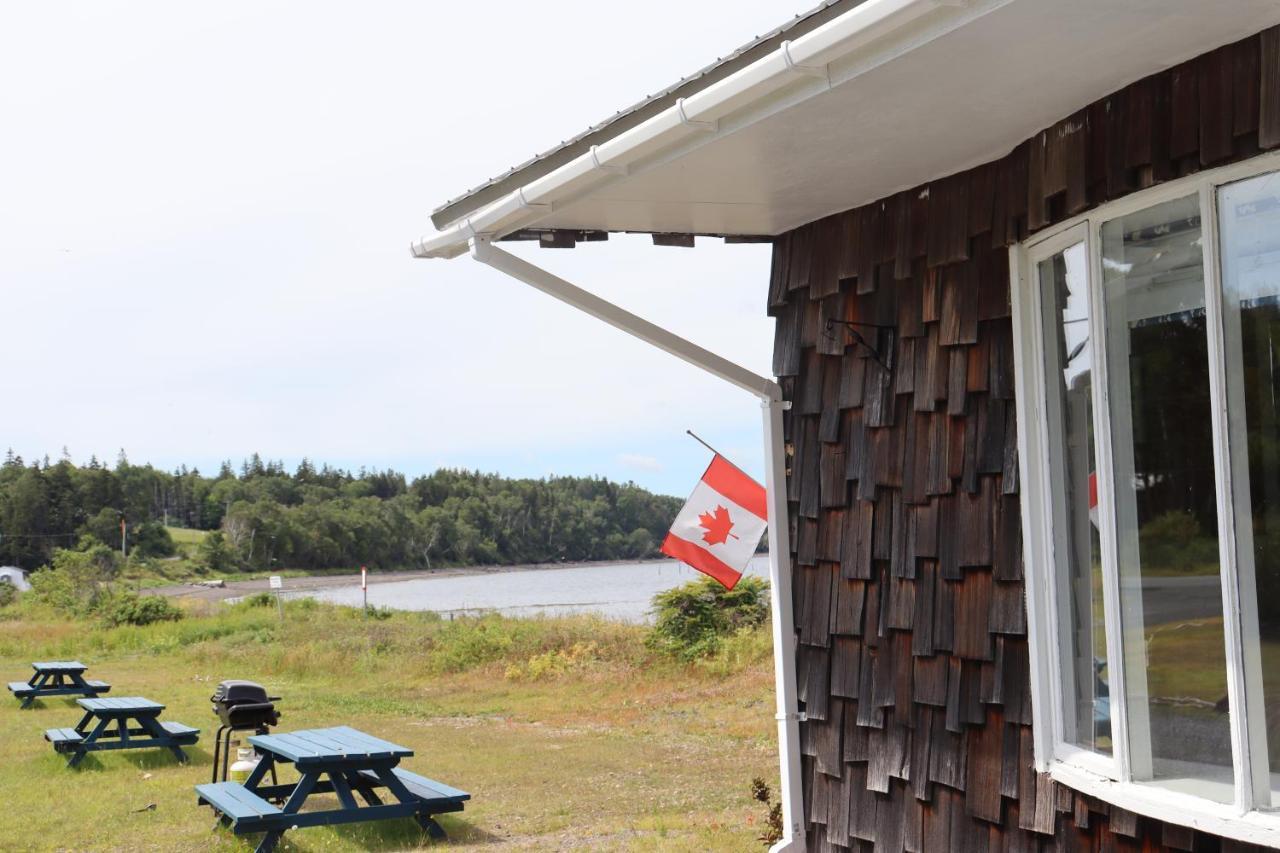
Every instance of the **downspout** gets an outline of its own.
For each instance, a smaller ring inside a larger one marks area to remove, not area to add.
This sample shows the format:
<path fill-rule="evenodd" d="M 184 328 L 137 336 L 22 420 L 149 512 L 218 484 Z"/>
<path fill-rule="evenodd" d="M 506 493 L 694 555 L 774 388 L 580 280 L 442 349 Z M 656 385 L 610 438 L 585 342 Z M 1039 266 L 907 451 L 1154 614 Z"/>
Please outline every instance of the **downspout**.
<path fill-rule="evenodd" d="M 487 237 L 476 236 L 469 241 L 471 257 L 639 339 L 673 355 L 759 397 L 763 410 L 768 518 L 771 613 L 784 837 L 769 853 L 790 853 L 805 850 L 805 823 L 801 769 L 795 657 L 796 650 L 789 557 L 790 548 L 787 518 L 785 451 L 783 436 L 783 411 L 790 407 L 777 382 L 756 374 L 576 286 L 535 265 L 493 245 Z"/>

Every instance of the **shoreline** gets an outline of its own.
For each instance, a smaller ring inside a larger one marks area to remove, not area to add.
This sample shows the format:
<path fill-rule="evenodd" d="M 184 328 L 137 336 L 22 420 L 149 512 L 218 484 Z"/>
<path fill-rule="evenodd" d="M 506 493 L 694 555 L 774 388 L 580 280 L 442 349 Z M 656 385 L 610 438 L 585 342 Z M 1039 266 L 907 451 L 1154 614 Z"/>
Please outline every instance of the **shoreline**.
<path fill-rule="evenodd" d="M 476 566 L 368 572 L 368 585 L 425 579 L 485 575 L 498 575 L 531 571 L 605 567 L 609 566 L 662 564 L 675 561 L 663 558 L 525 564 L 494 566 Z M 268 578 L 238 579 L 228 576 L 223 587 L 210 587 L 192 583 L 173 584 L 140 589 L 141 594 L 204 601 L 222 601 L 270 590 Z M 358 585 L 360 581 L 359 571 L 352 573 L 284 578 L 284 592 L 313 591 Z"/>

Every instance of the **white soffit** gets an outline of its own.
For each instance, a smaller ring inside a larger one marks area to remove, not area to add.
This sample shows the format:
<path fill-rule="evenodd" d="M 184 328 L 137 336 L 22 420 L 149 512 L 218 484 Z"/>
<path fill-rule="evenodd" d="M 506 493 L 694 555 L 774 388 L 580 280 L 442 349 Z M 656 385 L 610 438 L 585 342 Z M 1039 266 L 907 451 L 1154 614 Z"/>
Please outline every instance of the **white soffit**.
<path fill-rule="evenodd" d="M 538 227 L 697 233 L 773 234 L 1001 156 L 1030 135 L 1128 83 L 1280 21 L 1280 6 L 1269 0 L 1152 0 L 1145 2 L 1106 0 L 1019 0 L 841 86 L 700 147 L 648 172 L 612 183 L 597 193 L 535 220 Z"/>
<path fill-rule="evenodd" d="M 828 90 L 825 79 L 801 78 L 792 87 L 775 92 L 763 119 L 757 101 L 748 121 L 726 113 L 716 132 L 692 135 L 679 146 L 631 164 L 628 173 L 528 207 L 518 227 L 710 234 L 774 235 L 797 226 L 1002 156 L 1024 139 L 1128 83 L 1280 22 L 1280 1 L 1259 0 L 975 0 L 963 5 L 952 2 L 913 23 L 919 34 L 913 45 L 910 31 L 880 51 L 875 44 L 832 63 L 827 72 L 836 85 Z M 958 5 L 971 11 L 955 29 L 945 26 Z"/>

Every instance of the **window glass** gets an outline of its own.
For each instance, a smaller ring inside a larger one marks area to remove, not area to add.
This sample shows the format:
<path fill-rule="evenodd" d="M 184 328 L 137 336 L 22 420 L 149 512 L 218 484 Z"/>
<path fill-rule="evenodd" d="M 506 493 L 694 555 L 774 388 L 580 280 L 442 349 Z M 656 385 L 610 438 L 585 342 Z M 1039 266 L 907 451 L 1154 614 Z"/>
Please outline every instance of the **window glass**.
<path fill-rule="evenodd" d="M 1231 744 L 1226 693 L 1226 666 L 1221 591 L 1204 288 L 1201 220 L 1196 196 L 1188 196 L 1104 223 L 1101 238 L 1117 551 L 1131 763 L 1134 778 L 1225 802 L 1233 800 Z"/>
<path fill-rule="evenodd" d="M 1242 585 L 1251 585 L 1257 597 L 1257 636 L 1246 636 L 1246 679 L 1260 679 L 1262 684 L 1250 683 L 1250 690 L 1261 688 L 1262 703 L 1250 705 L 1252 735 L 1268 742 L 1263 748 L 1272 777 L 1273 793 L 1280 770 L 1280 176 L 1269 174 L 1223 187 L 1219 194 L 1220 236 L 1224 311 L 1225 353 L 1229 408 L 1232 414 L 1232 448 L 1237 550 Z M 1251 719 L 1260 712 L 1261 721 Z"/>
<path fill-rule="evenodd" d="M 1045 355 L 1046 405 L 1052 474 L 1055 570 L 1055 605 L 1062 685 L 1063 739 L 1069 744 L 1111 755 L 1111 717 L 1108 693 L 1100 547 L 1097 529 L 1096 486 L 1091 392 L 1093 349 L 1090 342 L 1088 294 L 1088 254 L 1082 242 L 1038 264 Z"/>

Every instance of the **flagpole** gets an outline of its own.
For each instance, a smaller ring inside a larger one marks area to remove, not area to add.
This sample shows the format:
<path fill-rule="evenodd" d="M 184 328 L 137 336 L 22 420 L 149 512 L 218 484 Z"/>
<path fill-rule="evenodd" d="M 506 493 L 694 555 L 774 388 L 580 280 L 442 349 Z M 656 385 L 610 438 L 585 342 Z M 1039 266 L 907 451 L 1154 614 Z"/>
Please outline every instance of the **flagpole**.
<path fill-rule="evenodd" d="M 686 429 L 686 433 L 696 441 L 721 458 L 725 458 L 723 454 L 722 454 L 690 429 Z"/>
<path fill-rule="evenodd" d="M 747 472 L 723 454 L 710 445 L 700 437 L 687 428 L 686 433 L 720 458 L 740 472 L 754 481 L 754 476 Z"/>

